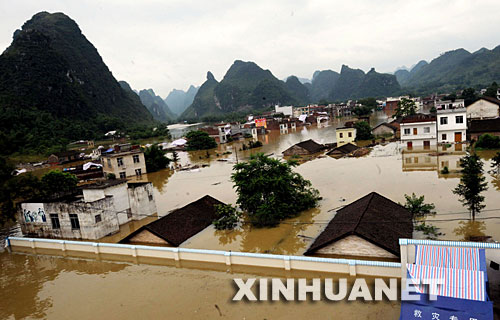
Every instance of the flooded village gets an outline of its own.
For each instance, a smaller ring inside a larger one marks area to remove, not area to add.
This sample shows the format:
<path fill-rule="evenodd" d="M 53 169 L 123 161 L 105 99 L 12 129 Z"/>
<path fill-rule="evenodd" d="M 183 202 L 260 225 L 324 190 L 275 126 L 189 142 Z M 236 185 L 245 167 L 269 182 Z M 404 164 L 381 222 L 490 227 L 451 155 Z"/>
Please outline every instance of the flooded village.
<path fill-rule="evenodd" d="M 146 173 L 144 154 L 140 148 L 119 141 L 104 148 L 84 149 L 94 154 L 101 152 L 99 158 L 79 159 L 54 159 L 51 164 L 65 171 L 77 165 L 100 169 L 102 176 L 116 175 L 111 179 L 81 177 L 82 196 L 73 199 L 21 204 L 17 224 L 3 231 L 3 235 L 87 240 L 103 243 L 123 243 L 222 251 L 387 261 L 400 261 L 398 238 L 494 242 L 500 239 L 500 196 L 500 176 L 486 172 L 485 209 L 473 220 L 452 191 L 460 181 L 460 160 L 471 146 L 466 131 L 472 121 L 484 121 L 482 113 L 473 119 L 467 115 L 468 110 L 462 105 L 455 108 L 445 102 L 434 114 L 422 107 L 419 114 L 395 121 L 391 110 L 383 103 L 380 110 L 363 119 L 351 115 L 348 108 L 338 109 L 331 106 L 310 106 L 309 110 L 290 107 L 289 114 L 285 116 L 279 108 L 262 118 L 249 117 L 248 123 L 188 124 L 171 126 L 171 141 L 149 141 L 145 147 L 155 144 L 164 147 L 170 159 L 175 150 L 178 159 L 159 171 Z M 23 315 L 47 316 L 58 309 L 42 296 L 59 295 L 43 284 L 48 281 L 70 286 L 75 274 L 83 274 L 89 281 L 88 293 L 98 291 L 96 279 L 103 276 L 112 287 L 120 290 L 119 279 L 142 276 L 135 281 L 162 282 L 161 286 L 187 286 L 179 280 L 185 277 L 195 282 L 193 286 L 209 280 L 210 285 L 201 291 L 193 288 L 193 296 L 205 297 L 221 281 L 240 272 L 265 276 L 271 274 L 279 276 L 310 277 L 312 273 L 293 271 L 286 273 L 253 267 L 235 266 L 229 275 L 224 267 L 193 262 L 164 268 L 145 265 L 151 264 L 170 265 L 166 260 L 134 265 L 95 261 L 92 255 L 83 261 L 29 255 L 25 257 L 11 256 L 4 252 L 2 256 L 2 280 L 6 287 L 22 285 L 16 281 L 5 281 L 17 272 L 16 264 L 30 264 L 42 272 L 28 276 L 26 281 L 40 284 L 39 289 L 25 288 L 37 306 Z M 294 170 L 308 180 L 322 195 L 318 205 L 280 223 L 274 227 L 257 228 L 244 216 L 235 229 L 218 231 L 212 224 L 215 216 L 214 203 L 236 204 L 237 197 L 231 177 L 234 164 L 249 161 L 251 154 L 261 153 L 280 160 L 294 159 L 301 163 Z M 180 318 L 203 318 L 204 314 L 236 315 L 239 309 L 224 302 L 220 307 L 220 292 L 189 313 L 189 298 L 174 298 L 184 308 L 174 307 Z M 335 305 L 336 312 L 348 314 L 355 312 L 364 318 L 382 318 L 381 314 L 399 315 L 399 303 L 380 303 L 360 308 L 345 304 Z M 402 206 L 406 194 L 424 195 L 426 201 L 435 205 L 434 213 L 415 221 Z M 206 132 L 218 142 L 216 147 L 208 150 L 186 151 L 186 134 L 194 129 Z M 451 129 L 450 142 L 437 122 L 446 113 L 463 117 L 461 122 Z M 367 121 L 375 134 L 373 140 L 361 141 L 356 138 L 355 122 Z M 353 229 L 339 230 L 338 220 L 348 220 L 364 211 Z M 490 168 L 496 150 L 477 150 L 486 168 Z M 323 304 L 317 308 L 292 306 L 298 314 L 323 312 L 330 306 Z M 433 234 L 417 228 L 418 221 L 434 228 Z M 113 315 L 121 318 L 136 317 L 127 311 Z M 262 145 L 251 149 L 243 147 L 258 140 Z M 267 306 L 259 311 L 264 315 L 270 312 Z M 100 305 L 104 313 L 112 312 L 106 306 Z M 124 300 L 116 299 L 115 303 L 125 304 Z M 216 271 L 195 271 L 208 268 Z M 164 283 L 158 277 L 170 279 Z M 328 276 L 319 272 L 320 277 Z"/>
<path fill-rule="evenodd" d="M 488 0 L 432 1 L 249 1 L 30 1 L 0 5 L 0 160 L 0 319 L 307 319 L 500 320 L 500 48 L 497 31 L 500 2 Z"/>

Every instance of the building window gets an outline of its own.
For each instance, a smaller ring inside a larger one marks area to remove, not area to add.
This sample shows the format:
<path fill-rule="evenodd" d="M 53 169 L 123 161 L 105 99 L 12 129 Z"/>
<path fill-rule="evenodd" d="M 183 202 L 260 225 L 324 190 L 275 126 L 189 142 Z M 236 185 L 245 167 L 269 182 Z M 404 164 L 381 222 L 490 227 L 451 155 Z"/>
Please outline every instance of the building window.
<path fill-rule="evenodd" d="M 430 127 L 424 127 L 424 133 L 430 133 Z"/>
<path fill-rule="evenodd" d="M 133 162 L 135 163 L 139 163 L 140 161 L 139 155 L 133 155 Z"/>
<path fill-rule="evenodd" d="M 445 125 L 448 124 L 448 117 L 441 117 L 440 119 L 440 123 L 441 125 Z"/>
<path fill-rule="evenodd" d="M 404 135 L 410 135 L 410 129 L 409 128 L 405 128 L 404 131 Z"/>
<path fill-rule="evenodd" d="M 138 176 L 142 175 L 142 171 L 139 167 L 139 169 L 135 169 L 135 173 L 137 177 Z"/>
<path fill-rule="evenodd" d="M 149 201 L 153 201 L 153 194 L 150 194 L 148 195 Z"/>
<path fill-rule="evenodd" d="M 418 128 L 413 128 L 413 135 L 417 135 L 418 133 Z"/>
<path fill-rule="evenodd" d="M 69 216 L 71 224 L 71 228 L 74 230 L 79 230 L 80 228 L 80 226 L 78 216 L 77 214 L 69 214 Z"/>
<path fill-rule="evenodd" d="M 348 132 L 348 137 L 352 137 L 352 132 Z"/>
<path fill-rule="evenodd" d="M 339 137 L 342 138 L 343 138 L 343 133 L 341 133 L 343 132 L 339 133 Z"/>
<path fill-rule="evenodd" d="M 120 172 L 119 175 L 121 179 L 125 179 L 126 177 L 126 172 Z"/>
<path fill-rule="evenodd" d="M 52 225 L 52 229 L 60 229 L 60 223 L 58 214 L 50 214 L 50 217 Z"/>
<path fill-rule="evenodd" d="M 447 140 L 447 134 L 442 134 L 442 140 L 445 141 Z"/>
<path fill-rule="evenodd" d="M 120 157 L 118 158 L 117 159 L 117 163 L 118 167 L 123 166 L 123 159 L 124 158 Z"/>
<path fill-rule="evenodd" d="M 95 223 L 98 223 L 102 221 L 102 219 L 101 214 L 99 214 L 95 216 Z"/>
<path fill-rule="evenodd" d="M 461 124 L 465 122 L 464 121 L 463 116 L 456 116 L 456 122 L 457 124 Z"/>
<path fill-rule="evenodd" d="M 112 167 L 111 160 L 112 159 L 107 159 L 107 165 L 110 169 Z"/>

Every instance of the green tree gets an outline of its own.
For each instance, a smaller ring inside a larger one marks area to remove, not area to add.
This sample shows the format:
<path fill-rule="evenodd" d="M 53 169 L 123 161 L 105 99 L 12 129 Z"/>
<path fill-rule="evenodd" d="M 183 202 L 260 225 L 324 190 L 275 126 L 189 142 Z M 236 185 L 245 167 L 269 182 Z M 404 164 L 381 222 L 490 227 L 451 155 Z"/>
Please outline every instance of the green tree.
<path fill-rule="evenodd" d="M 229 204 L 223 204 L 219 205 L 215 205 L 215 209 L 216 219 L 212 222 L 215 228 L 215 229 L 219 230 L 234 229 L 238 223 L 240 219 L 240 215 L 236 208 Z"/>
<path fill-rule="evenodd" d="M 372 113 L 373 108 L 368 106 L 363 106 L 365 105 L 357 107 L 356 106 L 353 110 L 353 113 L 357 116 L 359 117 L 368 116 Z"/>
<path fill-rule="evenodd" d="M 144 153 L 145 157 L 146 167 L 147 172 L 153 172 L 164 169 L 167 167 L 170 162 L 170 159 L 166 157 L 164 151 L 160 149 L 157 145 L 153 145 L 150 147 L 145 149 Z"/>
<path fill-rule="evenodd" d="M 371 132 L 371 128 L 368 122 L 364 121 L 360 121 L 355 123 L 354 127 L 356 128 L 356 141 L 361 140 L 368 140 L 373 139 L 373 136 Z"/>
<path fill-rule="evenodd" d="M 460 165 L 462 168 L 462 176 L 459 185 L 452 191 L 460 197 L 460 201 L 470 212 L 472 219 L 475 220 L 475 215 L 479 213 L 486 206 L 482 204 L 485 198 L 480 194 L 487 189 L 487 184 L 483 175 L 483 164 L 478 155 L 474 153 L 475 154 L 468 154 L 460 159 Z"/>
<path fill-rule="evenodd" d="M 187 150 L 191 151 L 196 150 L 203 150 L 215 148 L 217 147 L 217 144 L 214 138 L 210 137 L 207 132 L 202 131 L 198 130 L 196 131 L 191 131 L 187 133 L 186 137 L 188 141 L 187 144 Z"/>
<path fill-rule="evenodd" d="M 497 83 L 495 82 L 494 82 L 486 89 L 486 93 L 485 91 L 484 96 L 492 97 L 497 98 L 497 94 L 499 87 Z"/>
<path fill-rule="evenodd" d="M 315 207 L 320 198 L 318 190 L 311 187 L 311 183 L 300 175 L 291 169 L 299 164 L 291 160 L 284 162 L 268 157 L 260 153 L 251 156 L 248 162 L 244 162 L 237 164 L 233 167 L 234 172 L 231 177 L 238 196 L 237 202 L 243 210 L 247 212 L 253 225 L 258 226 L 276 226 L 280 221 L 289 217 L 297 215 L 304 210 Z"/>
<path fill-rule="evenodd" d="M 74 175 L 66 172 L 62 172 L 57 170 L 52 170 L 47 173 L 43 175 L 40 181 L 43 194 L 48 197 L 55 197 L 60 196 L 66 194 L 74 193 L 76 190 L 78 182 L 78 178 Z"/>
<path fill-rule="evenodd" d="M 432 106 L 430 110 L 431 115 L 432 114 L 436 114 L 437 112 L 437 110 L 435 106 Z"/>
<path fill-rule="evenodd" d="M 419 217 L 423 217 L 430 214 L 434 213 L 435 205 L 432 203 L 425 203 L 425 196 L 417 197 L 413 192 L 411 196 L 406 194 L 404 196 L 406 201 L 404 206 L 408 211 L 412 213 L 414 219 Z"/>
<path fill-rule="evenodd" d="M 398 103 L 398 106 L 395 113 L 393 117 L 397 118 L 400 117 L 405 117 L 407 116 L 416 114 L 416 105 L 414 101 L 410 99 L 406 98 L 402 98 Z"/>
<path fill-rule="evenodd" d="M 375 109 L 378 105 L 378 104 L 375 98 L 369 97 L 371 98 L 366 98 L 358 100 L 358 103 L 364 106 L 369 107 L 373 109 Z"/>
<path fill-rule="evenodd" d="M 478 139 L 474 146 L 475 148 L 490 149 L 495 149 L 500 148 L 500 137 L 494 136 L 490 134 L 482 134 Z"/>
<path fill-rule="evenodd" d="M 465 106 L 468 106 L 477 100 L 478 96 L 475 89 L 473 88 L 468 88 L 463 90 L 460 96 L 460 99 L 464 99 Z"/>

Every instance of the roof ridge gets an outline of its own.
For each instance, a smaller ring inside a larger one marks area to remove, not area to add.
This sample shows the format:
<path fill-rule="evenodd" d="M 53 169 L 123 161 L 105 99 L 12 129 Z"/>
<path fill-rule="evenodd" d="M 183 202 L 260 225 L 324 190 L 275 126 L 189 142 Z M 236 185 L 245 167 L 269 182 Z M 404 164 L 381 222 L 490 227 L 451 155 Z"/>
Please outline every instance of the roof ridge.
<path fill-rule="evenodd" d="M 369 194 L 370 198 L 365 208 L 364 209 L 363 213 L 360 215 L 358 220 L 354 228 L 353 227 L 353 232 L 356 232 L 357 229 L 370 205 L 373 199 L 375 192 L 373 191 Z"/>

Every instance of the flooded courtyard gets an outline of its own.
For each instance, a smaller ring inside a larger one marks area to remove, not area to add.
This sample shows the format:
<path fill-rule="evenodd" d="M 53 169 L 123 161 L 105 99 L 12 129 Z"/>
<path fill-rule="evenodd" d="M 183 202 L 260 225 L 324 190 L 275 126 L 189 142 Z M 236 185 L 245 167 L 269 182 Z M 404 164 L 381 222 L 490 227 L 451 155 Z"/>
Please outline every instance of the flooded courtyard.
<path fill-rule="evenodd" d="M 241 270 L 230 273 L 225 270 L 201 270 L 197 268 L 178 268 L 171 266 L 159 266 L 19 254 L 3 252 L 0 256 L 0 319 L 41 318 L 61 319 L 74 318 L 86 319 L 103 318 L 117 319 L 154 318 L 195 319 L 218 318 L 264 319 L 297 318 L 323 318 L 396 319 L 399 315 L 399 303 L 298 302 L 288 303 L 277 302 L 233 303 L 231 299 L 235 292 L 232 278 L 249 278 L 260 273 L 253 269 Z M 459 182 L 457 162 L 465 153 L 465 146 L 432 150 L 405 150 L 396 142 L 375 146 L 369 155 L 359 158 L 346 158 L 336 159 L 326 156 L 307 157 L 295 170 L 312 183 L 322 196 L 319 206 L 283 222 L 276 228 L 255 228 L 245 222 L 233 231 L 217 231 L 211 226 L 184 242 L 180 247 L 298 255 L 302 255 L 335 214 L 336 210 L 373 191 L 403 204 L 405 194 L 424 195 L 426 202 L 434 202 L 436 214 L 426 218 L 426 223 L 437 227 L 440 234 L 437 239 L 463 240 L 478 236 L 490 236 L 495 240 L 500 240 L 500 179 L 489 173 L 485 173 L 488 189 L 484 194 L 486 207 L 473 222 L 452 191 Z M 145 175 L 140 179 L 152 182 L 159 218 L 207 194 L 225 203 L 236 204 L 237 197 L 230 178 L 234 163 L 248 159 L 252 153 L 260 152 L 282 159 L 281 152 L 297 142 L 312 139 L 320 143 L 335 143 L 335 128 L 341 126 L 343 122 L 336 121 L 324 127 L 304 127 L 288 133 L 272 132 L 258 138 L 264 145 L 256 149 L 241 151 L 242 141 L 221 145 L 216 150 L 192 152 L 179 152 L 182 165 L 197 164 L 201 167 L 188 171 L 175 171 L 168 169 Z M 120 232 L 99 241 L 117 242 L 141 226 L 152 221 L 158 217 L 149 217 L 122 226 Z M 495 152 L 480 152 L 486 171 L 490 169 L 490 161 Z M 314 277 L 311 273 L 278 274 L 277 277 Z M 4 231 L 4 235 L 18 235 L 19 231 L 16 225 Z M 383 116 L 372 118 L 372 126 L 385 120 Z M 415 231 L 414 238 L 426 238 L 424 234 Z M 440 173 L 444 166 L 449 168 L 450 174 Z"/>

